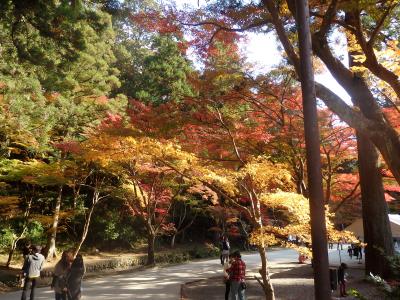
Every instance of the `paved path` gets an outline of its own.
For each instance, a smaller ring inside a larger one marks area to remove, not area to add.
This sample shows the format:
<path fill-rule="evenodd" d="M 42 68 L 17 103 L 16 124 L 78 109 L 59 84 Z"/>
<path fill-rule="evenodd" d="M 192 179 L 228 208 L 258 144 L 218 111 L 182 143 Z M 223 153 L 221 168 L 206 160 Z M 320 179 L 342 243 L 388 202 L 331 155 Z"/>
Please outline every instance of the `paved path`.
<path fill-rule="evenodd" d="M 84 281 L 84 288 L 82 300 L 94 299 L 99 300 L 157 299 L 172 300 L 176 300 L 180 298 L 180 289 L 182 284 L 188 282 L 222 275 L 221 267 L 217 258 L 212 260 L 208 260 L 192 262 L 185 264 L 166 267 L 157 267 L 145 270 L 115 275 L 110 275 L 98 278 L 88 279 Z M 279 250 L 277 251 L 268 251 L 268 257 L 271 264 L 278 264 L 296 262 L 298 257 L 297 251 L 289 250 Z M 242 256 L 247 265 L 247 269 L 255 271 L 259 268 L 260 259 L 257 253 Z M 53 291 L 48 288 L 37 288 L 37 300 L 54 299 Z M 341 253 L 342 260 L 354 268 L 363 268 L 364 264 L 359 265 L 355 259 L 350 260 L 345 249 Z M 21 291 L 4 294 L 0 294 L 0 300 L 19 300 L 21 295 Z M 330 262 L 331 265 L 339 265 L 339 251 L 335 250 L 329 250 Z M 249 272 L 250 277 L 252 272 Z"/>
<path fill-rule="evenodd" d="M 82 300 L 94 299 L 99 300 L 155 299 L 172 300 L 180 299 L 180 288 L 183 283 L 215 276 L 222 274 L 221 267 L 217 259 L 192 262 L 186 264 L 148 269 L 143 271 L 113 275 L 90 279 L 84 281 L 83 294 Z M 280 250 L 278 251 L 272 251 L 268 253 L 269 260 L 274 263 L 293 261 L 297 261 L 297 253 L 292 250 Z M 259 266 L 259 258 L 258 254 L 243 255 L 243 257 L 249 269 L 257 269 Z M 53 291 L 49 288 L 38 288 L 37 293 L 36 300 L 54 299 Z M 19 300 L 21 296 L 21 292 L 19 291 L 0 295 L 0 300 Z"/>
<path fill-rule="evenodd" d="M 339 266 L 341 262 L 343 262 L 347 264 L 349 268 L 360 269 L 364 269 L 365 267 L 365 259 L 364 261 L 365 256 L 364 249 L 363 252 L 363 256 L 361 260 L 357 260 L 354 256 L 351 260 L 350 258 L 347 251 L 349 245 L 345 244 L 343 246 L 343 250 L 338 250 L 336 246 L 337 245 L 334 245 L 334 249 L 328 249 L 330 266 L 331 265 L 332 266 L 338 267 Z"/>

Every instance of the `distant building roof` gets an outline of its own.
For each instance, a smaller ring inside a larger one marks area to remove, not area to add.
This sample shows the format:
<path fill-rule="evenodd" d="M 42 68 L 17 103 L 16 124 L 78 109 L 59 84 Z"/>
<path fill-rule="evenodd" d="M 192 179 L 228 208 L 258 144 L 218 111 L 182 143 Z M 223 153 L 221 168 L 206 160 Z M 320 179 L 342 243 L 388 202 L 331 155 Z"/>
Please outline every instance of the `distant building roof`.
<path fill-rule="evenodd" d="M 392 236 L 396 238 L 400 238 L 400 215 L 398 214 L 388 214 L 391 227 L 392 235 Z M 363 241 L 364 239 L 363 225 L 362 218 L 357 218 L 352 224 L 345 228 L 345 230 L 353 232 L 356 236 L 359 236 Z"/>

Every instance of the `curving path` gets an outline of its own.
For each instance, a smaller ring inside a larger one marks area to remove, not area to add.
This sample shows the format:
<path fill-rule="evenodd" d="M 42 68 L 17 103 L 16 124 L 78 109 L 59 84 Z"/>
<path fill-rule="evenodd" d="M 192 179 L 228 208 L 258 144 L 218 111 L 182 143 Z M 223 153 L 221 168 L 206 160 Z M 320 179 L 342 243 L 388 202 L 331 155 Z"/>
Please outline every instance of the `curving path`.
<path fill-rule="evenodd" d="M 115 275 L 110 275 L 99 278 L 93 278 L 84 281 L 82 300 L 94 299 L 99 300 L 117 300 L 140 299 L 152 299 L 175 300 L 180 299 L 180 288 L 183 283 L 215 276 L 222 275 L 221 266 L 216 258 L 212 260 L 208 260 L 192 262 L 184 264 L 165 267 L 157 267 L 145 270 Z M 280 250 L 268 252 L 268 257 L 271 263 L 289 262 L 297 260 L 297 253 L 292 250 Z M 259 266 L 259 258 L 258 254 L 250 254 L 242 256 L 247 265 L 247 270 L 256 270 Z M 35 300 L 43 300 L 54 299 L 53 291 L 49 288 L 38 288 L 36 295 Z M 0 294 L 0 300 L 19 300 L 21 296 L 21 291 L 4 294 Z"/>

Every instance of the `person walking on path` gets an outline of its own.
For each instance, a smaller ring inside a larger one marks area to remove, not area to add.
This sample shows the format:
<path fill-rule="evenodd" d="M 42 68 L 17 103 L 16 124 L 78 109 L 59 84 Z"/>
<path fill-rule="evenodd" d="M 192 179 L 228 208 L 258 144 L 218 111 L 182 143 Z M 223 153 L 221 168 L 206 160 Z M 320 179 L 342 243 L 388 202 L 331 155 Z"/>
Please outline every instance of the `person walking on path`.
<path fill-rule="evenodd" d="M 346 290 L 345 275 L 345 270 L 347 269 L 347 265 L 345 263 L 341 263 L 340 267 L 338 269 L 338 280 L 340 293 L 340 297 L 344 297 L 347 296 Z"/>
<path fill-rule="evenodd" d="M 353 250 L 353 254 L 356 258 L 357 260 L 359 257 L 358 248 L 355 244 L 352 248 Z"/>
<path fill-rule="evenodd" d="M 233 255 L 234 259 L 230 268 L 226 269 L 230 276 L 230 300 L 246 300 L 245 293 L 245 279 L 246 265 L 241 258 L 241 255 L 239 251 L 236 251 Z"/>
<path fill-rule="evenodd" d="M 221 253 L 220 260 L 221 258 L 221 263 L 223 266 L 225 261 L 228 262 L 229 258 L 230 243 L 229 242 L 228 238 L 225 236 L 224 235 L 222 239 L 221 249 Z"/>
<path fill-rule="evenodd" d="M 72 260 L 72 253 L 68 251 L 63 251 L 61 259 L 57 263 L 54 270 L 53 280 L 51 286 L 52 290 L 53 288 L 55 292 L 55 300 L 67 300 L 67 279 L 66 277 L 70 269 Z"/>
<path fill-rule="evenodd" d="M 353 254 L 353 250 L 351 246 L 348 246 L 348 251 L 347 249 L 350 259 L 352 259 Z"/>
<path fill-rule="evenodd" d="M 82 279 L 85 272 L 85 264 L 84 266 L 83 258 L 81 254 L 78 254 L 72 263 L 71 267 L 66 277 L 67 277 L 67 290 L 68 300 L 77 300 L 81 299 L 81 291 Z"/>
<path fill-rule="evenodd" d="M 361 245 L 358 245 L 359 260 L 362 260 L 362 255 L 363 257 L 362 253 L 363 247 L 362 249 Z"/>
<path fill-rule="evenodd" d="M 29 286 L 31 286 L 30 300 L 34 300 L 36 284 L 37 279 L 40 277 L 40 273 L 42 269 L 45 260 L 44 255 L 40 254 L 41 248 L 38 246 L 31 246 L 32 253 L 26 255 L 22 269 L 23 273 L 24 282 L 22 295 L 20 300 L 26 300 L 26 296 Z"/>

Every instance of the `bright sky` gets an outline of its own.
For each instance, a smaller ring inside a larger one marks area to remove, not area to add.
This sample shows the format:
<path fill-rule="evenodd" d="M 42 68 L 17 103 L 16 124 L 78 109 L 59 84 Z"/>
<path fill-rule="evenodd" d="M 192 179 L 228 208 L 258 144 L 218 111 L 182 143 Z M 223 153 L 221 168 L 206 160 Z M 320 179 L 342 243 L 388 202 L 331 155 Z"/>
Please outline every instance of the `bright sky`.
<path fill-rule="evenodd" d="M 273 33 L 265 34 L 248 33 L 246 36 L 246 42 L 241 45 L 241 49 L 250 64 L 254 66 L 254 72 L 265 72 L 270 70 L 281 62 L 283 55 L 279 48 L 279 43 Z M 321 74 L 317 74 L 315 77 L 316 81 L 320 82 L 333 91 L 344 100 L 350 101 L 350 97 L 340 85 L 336 81 L 327 70 Z M 197 8 L 198 0 L 175 0 L 177 6 L 183 8 L 186 4 Z M 345 64 L 347 65 L 347 61 L 345 53 L 341 53 L 345 50 L 340 44 L 335 49 L 335 51 L 338 56 L 343 56 Z M 199 0 L 200 5 L 205 4 L 206 0 Z M 340 35 L 335 38 L 340 40 Z"/>

